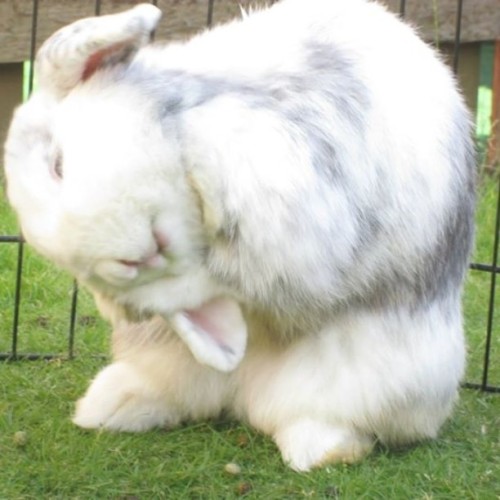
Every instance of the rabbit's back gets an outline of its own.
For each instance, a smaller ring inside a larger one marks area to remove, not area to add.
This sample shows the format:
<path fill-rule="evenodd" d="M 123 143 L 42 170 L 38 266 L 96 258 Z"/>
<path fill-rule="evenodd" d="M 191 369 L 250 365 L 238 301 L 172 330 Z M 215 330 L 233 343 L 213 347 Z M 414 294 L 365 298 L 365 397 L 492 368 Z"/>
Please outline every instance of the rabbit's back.
<path fill-rule="evenodd" d="M 435 53 L 398 19 L 374 3 L 316 0 L 307 3 L 292 0 L 205 34 L 185 44 L 145 49 L 128 69 L 128 78 L 149 90 L 163 112 L 162 119 L 175 125 L 188 169 L 211 185 L 203 193 L 217 214 L 208 266 L 217 279 L 236 289 L 248 299 L 262 305 L 271 303 L 281 311 L 329 309 L 356 303 L 377 305 L 402 304 L 415 307 L 452 294 L 456 303 L 472 241 L 474 193 L 474 155 L 471 143 L 469 116 L 451 74 Z"/>

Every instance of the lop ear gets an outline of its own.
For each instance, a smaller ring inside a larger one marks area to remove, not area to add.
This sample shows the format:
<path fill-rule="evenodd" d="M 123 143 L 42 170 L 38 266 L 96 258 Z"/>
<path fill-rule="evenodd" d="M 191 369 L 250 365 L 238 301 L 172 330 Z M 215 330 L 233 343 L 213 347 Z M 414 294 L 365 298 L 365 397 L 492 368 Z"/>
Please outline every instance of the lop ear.
<path fill-rule="evenodd" d="M 39 87 L 52 92 L 58 97 L 63 97 L 80 82 L 85 80 L 101 67 L 117 63 L 126 60 L 142 46 L 149 42 L 151 33 L 155 28 L 161 16 L 160 9 L 150 4 L 141 4 L 122 13 L 83 19 L 64 27 L 51 36 L 41 47 L 38 52 L 35 63 Z"/>
<path fill-rule="evenodd" d="M 220 371 L 227 372 L 234 370 L 243 358 L 246 349 L 247 335 L 247 328 L 238 303 L 230 298 L 216 298 L 206 303 L 194 310 L 188 310 L 177 313 L 170 320 L 175 330 L 191 351 L 193 355 L 200 363 L 208 365 Z"/>

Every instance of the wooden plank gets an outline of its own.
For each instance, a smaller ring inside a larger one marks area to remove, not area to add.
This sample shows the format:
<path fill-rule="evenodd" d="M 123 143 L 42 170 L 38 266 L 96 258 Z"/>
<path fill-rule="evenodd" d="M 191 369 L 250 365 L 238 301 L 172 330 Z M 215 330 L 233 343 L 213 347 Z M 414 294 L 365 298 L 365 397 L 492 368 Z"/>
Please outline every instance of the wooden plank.
<path fill-rule="evenodd" d="M 406 0 L 406 17 L 413 25 L 417 26 L 420 33 L 426 40 L 436 43 L 450 42 L 454 40 L 457 20 L 458 0 Z M 463 0 L 461 28 L 461 42 L 485 41 L 500 38 L 500 9 L 499 0 Z M 395 3 L 400 4 L 392 0 L 390 7 L 396 10 Z"/>
<path fill-rule="evenodd" d="M 477 108 L 477 95 L 479 83 L 480 71 L 480 43 L 468 43 L 460 46 L 458 65 L 458 82 L 466 100 L 467 105 L 475 115 Z M 453 59 L 454 47 L 452 43 L 441 45 L 447 61 L 451 66 Z"/>
<path fill-rule="evenodd" d="M 0 0 L 0 62 L 18 62 L 29 59 L 30 50 L 33 0 Z M 453 39 L 455 29 L 457 0 L 406 0 L 406 13 L 408 20 L 419 27 L 423 36 L 429 40 L 449 41 Z M 203 29 L 206 25 L 208 0 L 159 0 L 158 4 L 164 13 L 158 32 L 158 39 L 174 39 L 183 38 Z M 489 40 L 500 38 L 500 15 L 499 0 L 464 0 L 462 28 L 462 41 Z M 94 0 L 39 0 L 39 20 L 37 34 L 37 46 L 57 29 L 79 18 L 95 14 L 95 4 Z M 218 23 L 239 15 L 239 4 L 246 5 L 263 3 L 263 0 L 252 1 L 248 0 L 214 0 L 214 22 Z M 143 0 L 102 0 L 101 14 L 121 11 Z M 391 10 L 399 11 L 400 0 L 384 0 Z"/>
<path fill-rule="evenodd" d="M 28 60 L 30 56 L 33 12 L 33 0 L 0 0 L 0 62 L 17 62 Z M 39 6 L 36 39 L 37 47 L 54 31 L 78 18 L 92 14 L 92 2 L 63 0 L 57 2 L 45 0 L 39 0 Z"/>
<path fill-rule="evenodd" d="M 3 160 L 3 146 L 8 128 L 14 108 L 22 101 L 22 90 L 23 70 L 22 63 L 12 63 L 10 64 L 0 64 L 0 182 L 3 172 L 1 167 Z"/>
<path fill-rule="evenodd" d="M 5 63 L 18 62 L 28 58 L 30 49 L 30 40 L 31 12 L 29 0 L 20 0 L 16 2 L 12 1 L 0 0 L 0 62 Z"/>
<path fill-rule="evenodd" d="M 0 0 L 0 62 L 17 62 L 30 59 L 31 29 L 33 14 L 33 0 Z M 158 5 L 164 14 L 157 31 L 157 38 L 168 40 L 186 38 L 204 29 L 207 24 L 208 0 L 159 0 Z M 40 0 L 38 10 L 38 23 L 36 37 L 36 47 L 38 48 L 48 36 L 63 26 L 80 18 L 95 15 L 95 2 L 91 0 L 78 1 L 72 0 Z M 224 0 L 217 0 L 214 7 L 214 19 L 216 23 L 231 19 L 240 15 L 239 5 L 248 6 L 252 0 L 244 0 L 239 2 Z M 144 0 L 102 0 L 100 14 L 109 14 L 125 10 Z"/>
<path fill-rule="evenodd" d="M 493 72 L 492 97 L 493 101 L 491 121 L 492 125 L 492 132 L 488 150 L 488 164 L 492 167 L 500 165 L 500 38 L 495 41 L 495 46 Z"/>

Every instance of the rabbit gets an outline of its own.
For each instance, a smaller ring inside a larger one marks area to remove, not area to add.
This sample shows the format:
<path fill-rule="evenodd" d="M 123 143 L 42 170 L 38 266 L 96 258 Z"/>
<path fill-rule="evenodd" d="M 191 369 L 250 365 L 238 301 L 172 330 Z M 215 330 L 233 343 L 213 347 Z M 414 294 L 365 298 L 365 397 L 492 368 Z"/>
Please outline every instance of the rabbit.
<path fill-rule="evenodd" d="M 82 427 L 136 432 L 214 417 L 224 411 L 272 438 L 289 467 L 303 472 L 332 463 L 353 463 L 368 455 L 377 442 L 396 447 L 434 438 L 452 411 L 466 362 L 460 295 L 473 242 L 476 169 L 470 115 L 449 69 L 407 24 L 375 2 L 360 0 L 283 0 L 180 42 L 148 42 L 161 16 L 158 8 L 145 3 L 122 13 L 81 20 L 61 29 L 44 43 L 36 55 L 39 88 L 14 114 L 4 149 L 8 199 L 18 215 L 24 238 L 41 254 L 68 271 L 93 293 L 98 309 L 112 324 L 113 361 L 96 376 L 76 408 L 73 422 Z"/>

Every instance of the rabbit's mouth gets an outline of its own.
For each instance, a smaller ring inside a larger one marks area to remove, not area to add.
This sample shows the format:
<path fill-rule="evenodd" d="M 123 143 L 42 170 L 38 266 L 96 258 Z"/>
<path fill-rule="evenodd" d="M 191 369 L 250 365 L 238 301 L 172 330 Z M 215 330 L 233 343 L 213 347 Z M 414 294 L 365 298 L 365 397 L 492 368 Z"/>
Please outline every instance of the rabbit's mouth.
<path fill-rule="evenodd" d="M 162 232 L 157 230 L 153 230 L 151 240 L 148 245 L 148 248 L 144 249 L 142 253 L 129 257 L 114 257 L 102 259 L 97 262 L 93 268 L 91 274 L 100 281 L 104 281 L 107 285 L 111 285 L 119 288 L 140 285 L 152 280 L 171 275 L 176 275 L 173 271 L 173 257 L 169 251 L 169 241 L 166 235 Z"/>
<path fill-rule="evenodd" d="M 95 266 L 92 273 L 95 278 L 109 286 L 120 288 L 126 288 L 143 284 L 163 277 L 175 275 L 169 262 L 169 258 L 160 252 L 156 252 L 138 260 L 120 259 L 105 259 L 98 262 Z"/>
<path fill-rule="evenodd" d="M 161 269 L 165 267 L 166 263 L 166 257 L 159 252 L 157 252 L 140 260 L 134 260 L 120 259 L 116 262 L 128 268 L 137 272 L 141 269 Z"/>

